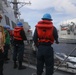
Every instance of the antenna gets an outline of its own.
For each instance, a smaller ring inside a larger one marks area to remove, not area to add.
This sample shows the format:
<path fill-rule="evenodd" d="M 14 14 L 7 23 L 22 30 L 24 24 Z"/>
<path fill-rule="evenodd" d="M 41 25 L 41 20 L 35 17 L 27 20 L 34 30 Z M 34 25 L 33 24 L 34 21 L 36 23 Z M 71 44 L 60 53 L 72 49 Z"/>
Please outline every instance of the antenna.
<path fill-rule="evenodd" d="M 31 4 L 30 0 L 29 2 L 22 2 L 16 0 L 9 2 L 13 4 L 14 13 L 16 18 L 17 18 L 17 20 L 20 15 L 19 9 L 26 5 L 31 5 Z M 18 5 L 19 4 L 22 6 L 18 7 Z"/>

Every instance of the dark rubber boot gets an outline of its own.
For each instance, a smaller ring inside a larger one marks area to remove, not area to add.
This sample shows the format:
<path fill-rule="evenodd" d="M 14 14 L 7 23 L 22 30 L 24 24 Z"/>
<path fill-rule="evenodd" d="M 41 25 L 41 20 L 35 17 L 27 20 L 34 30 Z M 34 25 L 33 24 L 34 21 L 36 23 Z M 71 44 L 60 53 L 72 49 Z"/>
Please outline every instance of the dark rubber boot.
<path fill-rule="evenodd" d="M 17 68 L 17 64 L 15 60 L 14 63 L 14 67 L 12 68 L 16 69 Z"/>
<path fill-rule="evenodd" d="M 19 61 L 19 65 L 18 69 L 21 70 L 26 69 L 26 66 L 22 66 L 22 61 Z"/>

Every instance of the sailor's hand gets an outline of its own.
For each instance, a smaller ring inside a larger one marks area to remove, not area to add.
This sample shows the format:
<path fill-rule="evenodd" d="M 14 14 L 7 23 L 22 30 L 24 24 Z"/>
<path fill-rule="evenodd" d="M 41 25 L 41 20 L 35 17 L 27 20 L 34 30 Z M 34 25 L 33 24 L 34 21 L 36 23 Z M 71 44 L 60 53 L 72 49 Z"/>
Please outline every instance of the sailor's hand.
<path fill-rule="evenodd" d="M 56 41 L 56 44 L 59 44 L 59 41 Z"/>
<path fill-rule="evenodd" d="M 38 43 L 37 43 L 35 44 L 34 44 L 38 49 Z"/>

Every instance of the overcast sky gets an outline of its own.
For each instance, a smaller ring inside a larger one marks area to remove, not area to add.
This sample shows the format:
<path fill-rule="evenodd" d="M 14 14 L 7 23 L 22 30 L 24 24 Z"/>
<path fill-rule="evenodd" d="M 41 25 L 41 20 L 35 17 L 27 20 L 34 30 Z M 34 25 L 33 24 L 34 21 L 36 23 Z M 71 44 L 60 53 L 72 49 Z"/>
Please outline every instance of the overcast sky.
<path fill-rule="evenodd" d="M 40 19 L 41 21 L 42 16 L 46 13 L 50 13 L 51 17 L 52 15 L 53 22 L 55 27 L 59 28 L 59 24 L 62 20 L 63 21 L 70 19 L 76 18 L 76 0 L 18 0 L 18 1 L 25 2 L 29 2 L 30 1 L 31 3 L 31 5 L 26 5 L 21 8 L 20 9 L 19 11 L 21 12 L 21 16 L 19 17 L 23 18 L 26 22 L 28 22 L 32 29 L 34 29 L 34 27 L 37 23 Z"/>

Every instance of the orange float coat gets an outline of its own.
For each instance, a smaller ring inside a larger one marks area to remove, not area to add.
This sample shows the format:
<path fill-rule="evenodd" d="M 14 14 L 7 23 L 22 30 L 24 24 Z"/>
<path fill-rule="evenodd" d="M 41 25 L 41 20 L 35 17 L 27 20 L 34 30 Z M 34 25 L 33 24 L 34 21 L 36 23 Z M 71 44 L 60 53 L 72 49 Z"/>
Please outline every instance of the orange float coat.
<path fill-rule="evenodd" d="M 38 35 L 38 39 L 39 37 L 38 42 L 41 43 L 39 42 L 44 42 L 48 43 L 49 42 L 53 44 L 54 43 L 54 39 L 53 32 L 54 27 L 52 22 L 46 20 L 42 20 L 41 22 L 40 20 L 36 26 L 37 31 Z"/>
<path fill-rule="evenodd" d="M 19 40 L 23 40 L 20 34 L 20 31 L 24 29 L 21 27 L 15 27 L 14 32 L 13 36 L 14 34 L 14 39 Z"/>

